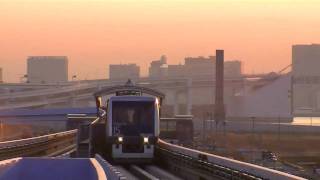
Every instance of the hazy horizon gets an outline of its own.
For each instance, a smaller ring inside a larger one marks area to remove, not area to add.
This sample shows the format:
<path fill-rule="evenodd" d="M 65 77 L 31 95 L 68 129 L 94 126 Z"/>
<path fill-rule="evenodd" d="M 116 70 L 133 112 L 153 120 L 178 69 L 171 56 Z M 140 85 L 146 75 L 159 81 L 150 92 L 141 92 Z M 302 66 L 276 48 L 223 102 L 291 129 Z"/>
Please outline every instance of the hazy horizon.
<path fill-rule="evenodd" d="M 146 75 L 149 64 L 152 60 L 158 59 L 163 54 L 167 55 L 169 64 L 183 63 L 185 56 L 204 56 L 215 55 L 215 49 L 225 49 L 226 60 L 239 60 L 243 62 L 243 69 L 245 73 L 277 71 L 291 63 L 291 45 L 296 44 L 303 44 L 320 43 L 320 1 L 310 0 L 216 0 L 207 1 L 203 0 L 168 1 L 164 0 L 144 1 L 122 0 L 115 1 L 65 0 L 0 0 L 0 65 L 3 69 L 3 77 L 5 82 L 17 82 L 26 72 L 26 62 L 27 56 L 58 55 L 69 56 L 69 76 L 77 74 L 80 79 L 106 78 L 108 64 L 131 63 L 136 63 L 141 66 L 142 75 Z"/>

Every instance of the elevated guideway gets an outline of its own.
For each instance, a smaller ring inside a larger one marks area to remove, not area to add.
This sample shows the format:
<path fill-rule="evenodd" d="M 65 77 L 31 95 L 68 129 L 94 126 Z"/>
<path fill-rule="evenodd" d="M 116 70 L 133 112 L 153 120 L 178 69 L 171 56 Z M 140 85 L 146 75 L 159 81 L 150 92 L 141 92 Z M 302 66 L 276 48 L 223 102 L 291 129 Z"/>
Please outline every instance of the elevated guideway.
<path fill-rule="evenodd" d="M 67 131 L 59 133 L 52 134 L 31 138 L 16 140 L 10 141 L 0 142 L 0 160 L 3 160 L 11 158 L 22 157 L 28 157 L 33 156 L 37 157 L 42 156 L 55 156 L 63 154 L 70 151 L 75 150 L 76 146 L 77 130 L 70 130 L 72 131 Z"/>
<path fill-rule="evenodd" d="M 41 180 L 46 179 L 46 180 L 67 179 L 90 180 L 106 180 L 104 172 L 101 166 L 96 159 L 92 158 L 88 159 L 66 159 L 54 158 L 56 159 L 48 158 L 22 158 L 15 162 L 13 166 L 4 171 L 0 179 L 16 180 L 23 179 Z M 50 172 L 47 171 L 50 170 Z"/>
<path fill-rule="evenodd" d="M 210 154 L 195 150 L 175 145 L 159 140 L 157 145 L 156 158 L 156 162 L 160 162 L 153 165 L 166 169 L 175 175 L 183 178 L 188 177 L 191 179 L 263 179 L 277 179 L 281 180 L 298 179 L 304 179 L 299 177 L 278 171 L 247 163 L 242 162 L 227 158 Z M 11 160 L 1 161 L 0 166 L 0 179 L 10 177 L 19 178 L 10 173 L 15 172 L 24 172 L 30 175 L 35 175 L 34 171 L 38 165 L 44 172 L 48 168 L 57 168 L 50 172 L 55 174 L 63 179 L 70 176 L 79 177 L 86 177 L 86 179 L 105 179 L 102 177 L 115 177 L 118 179 L 126 179 L 116 168 L 106 161 L 101 156 L 97 155 L 94 158 L 76 159 L 28 158 L 16 158 Z M 39 156 L 38 151 L 41 147 L 54 148 L 54 144 L 58 142 L 64 144 L 67 137 L 77 138 L 76 130 L 44 136 L 15 141 L 6 142 L 2 142 L 0 146 L 2 150 L 7 149 L 0 154 L 4 154 L 9 155 L 4 159 L 31 155 L 26 152 L 33 152 L 32 155 Z M 48 178 L 48 174 L 38 174 L 35 179 Z M 57 156 L 66 153 L 66 151 L 62 152 L 56 153 L 51 156 Z M 36 164 L 33 168 L 21 168 L 30 166 Z M 47 146 L 38 146 L 43 143 Z M 43 154 L 44 157 L 50 154 Z"/>
<path fill-rule="evenodd" d="M 165 142 L 166 141 L 159 140 L 157 150 L 157 157 L 164 162 L 164 165 L 168 167 L 184 178 L 188 178 L 193 177 L 192 179 L 210 179 L 214 177 L 217 179 L 274 179 L 281 180 L 304 179 L 290 174 L 252 164 L 239 161 L 232 159 L 219 156 L 183 147 Z"/>

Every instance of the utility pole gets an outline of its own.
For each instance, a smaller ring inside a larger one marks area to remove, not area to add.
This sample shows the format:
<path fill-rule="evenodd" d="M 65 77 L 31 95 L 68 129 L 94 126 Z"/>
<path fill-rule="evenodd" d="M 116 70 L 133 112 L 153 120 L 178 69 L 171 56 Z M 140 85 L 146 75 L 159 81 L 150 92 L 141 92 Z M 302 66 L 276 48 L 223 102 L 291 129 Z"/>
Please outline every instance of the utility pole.
<path fill-rule="evenodd" d="M 280 141 L 280 116 L 278 116 L 278 141 Z"/>
<path fill-rule="evenodd" d="M 210 117 L 210 134 L 212 134 L 212 129 L 213 123 L 212 125 L 213 118 L 212 113 L 209 113 L 208 111 L 208 117 Z"/>
<path fill-rule="evenodd" d="M 205 121 L 205 117 L 203 114 L 203 132 L 202 130 L 203 136 L 203 143 L 205 140 L 206 130 Z"/>
<path fill-rule="evenodd" d="M 254 131 L 255 125 L 255 117 L 251 117 L 252 121 L 252 145 L 251 154 L 252 158 L 251 156 L 251 161 L 254 162 L 254 156 L 255 142 L 255 129 Z"/>
<path fill-rule="evenodd" d="M 251 117 L 252 121 L 252 130 L 253 140 L 255 136 L 255 128 L 254 130 L 255 126 L 255 117 Z"/>

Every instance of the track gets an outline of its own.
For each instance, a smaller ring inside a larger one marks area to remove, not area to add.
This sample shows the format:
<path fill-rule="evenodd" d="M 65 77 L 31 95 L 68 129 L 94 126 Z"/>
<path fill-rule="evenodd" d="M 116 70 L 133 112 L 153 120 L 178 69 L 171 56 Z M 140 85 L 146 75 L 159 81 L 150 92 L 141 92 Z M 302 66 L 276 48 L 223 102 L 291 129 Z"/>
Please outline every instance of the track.
<path fill-rule="evenodd" d="M 155 153 L 155 161 L 162 167 L 169 170 L 182 177 L 190 179 L 212 179 L 212 177 L 217 177 L 214 179 L 250 179 L 254 180 L 261 179 L 281 179 L 285 180 L 298 179 L 304 179 L 293 175 L 259 166 L 230 159 L 175 145 L 159 140 Z M 63 132 L 37 137 L 19 140 L 3 142 L 0 142 L 0 160 L 17 157 L 30 156 L 66 156 L 73 151 L 76 140 L 77 130 Z M 115 166 L 127 179 L 146 179 L 150 180 L 163 179 L 182 179 L 155 165 L 139 165 Z M 103 158 L 96 154 L 100 158 L 96 158 L 103 164 L 104 171 L 113 177 L 120 177 L 117 171 L 114 171 L 111 164 L 105 161 Z"/>
<path fill-rule="evenodd" d="M 123 166 L 114 166 L 122 175 L 126 177 L 126 179 L 131 180 L 139 180 L 139 178 L 137 177 L 125 167 Z"/>
<path fill-rule="evenodd" d="M 145 166 L 145 170 L 149 173 L 157 177 L 162 180 L 182 180 L 182 179 L 161 168 L 157 166 L 153 165 L 147 165 L 149 166 Z"/>
<path fill-rule="evenodd" d="M 18 157 L 23 157 L 30 156 L 28 157 L 37 156 L 56 156 L 64 154 L 71 151 L 75 149 L 76 138 L 77 130 L 69 131 L 58 133 L 41 136 L 32 138 L 16 140 L 3 142 L 0 142 L 0 160 L 3 160 Z"/>
<path fill-rule="evenodd" d="M 129 166 L 114 166 L 119 172 L 129 180 L 141 180 L 139 179 L 146 180 L 182 180 L 182 179 L 161 168 L 155 165 L 131 165 Z"/>

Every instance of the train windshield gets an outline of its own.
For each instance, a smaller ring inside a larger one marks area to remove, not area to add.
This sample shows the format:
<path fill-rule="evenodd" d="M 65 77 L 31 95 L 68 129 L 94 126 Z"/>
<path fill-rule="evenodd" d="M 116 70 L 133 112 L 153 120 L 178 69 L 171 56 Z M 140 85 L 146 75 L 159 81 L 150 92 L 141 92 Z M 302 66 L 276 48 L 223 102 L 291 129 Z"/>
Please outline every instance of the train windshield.
<path fill-rule="evenodd" d="M 142 133 L 143 134 L 154 134 L 154 127 L 155 105 L 153 101 L 145 102 L 147 101 L 113 101 L 112 104 L 112 130 L 114 135 L 134 136 L 138 136 Z"/>

